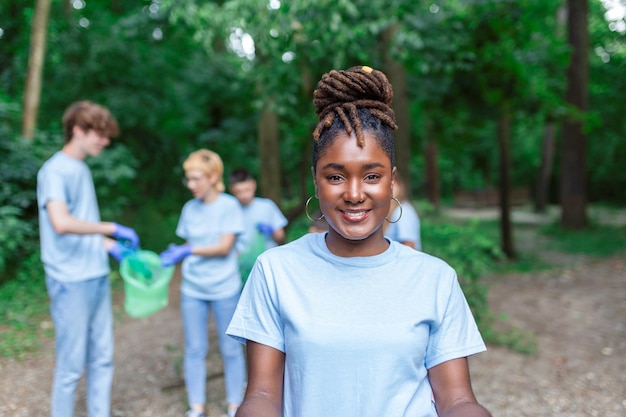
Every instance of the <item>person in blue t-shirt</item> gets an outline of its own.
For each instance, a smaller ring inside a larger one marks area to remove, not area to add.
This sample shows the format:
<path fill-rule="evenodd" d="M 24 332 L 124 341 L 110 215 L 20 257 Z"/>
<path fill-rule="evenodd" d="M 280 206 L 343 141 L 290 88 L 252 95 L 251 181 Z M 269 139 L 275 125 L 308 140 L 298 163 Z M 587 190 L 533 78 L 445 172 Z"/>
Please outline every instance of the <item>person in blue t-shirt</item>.
<path fill-rule="evenodd" d="M 390 207 L 389 219 L 384 230 L 385 236 L 420 251 L 422 250 L 420 225 L 420 220 L 418 215 L 410 200 L 407 198 L 404 181 L 397 171 L 394 184 L 393 189 L 394 196 L 397 200 Z"/>
<path fill-rule="evenodd" d="M 270 249 L 259 255 L 243 291 L 227 333 L 247 345 L 249 379 L 246 394 L 236 417 L 305 417 L 338 416 L 345 417 L 458 416 L 489 417 L 489 412 L 477 402 L 471 386 L 467 357 L 486 349 L 453 268 L 442 260 L 385 238 L 382 226 L 388 219 L 396 170 L 392 131 L 397 127 L 391 106 L 393 90 L 384 74 L 369 67 L 354 67 L 347 70 L 331 71 L 323 76 L 314 93 L 314 104 L 320 121 L 313 133 L 312 176 L 320 209 L 330 228 L 326 233 L 308 233 L 295 241 Z"/>
<path fill-rule="evenodd" d="M 207 149 L 201 149 L 190 154 L 183 164 L 186 184 L 193 196 L 183 207 L 175 233 L 186 241 L 183 245 L 172 245 L 160 254 L 162 266 L 170 266 L 182 261 L 181 306 L 185 339 L 184 362 L 184 376 L 190 410 L 185 414 L 189 417 L 204 417 L 206 398 L 206 366 L 205 362 L 209 347 L 208 328 L 210 313 L 214 314 L 220 350 L 224 365 L 226 400 L 228 404 L 228 416 L 233 417 L 242 400 L 246 378 L 245 357 L 241 345 L 224 333 L 231 319 L 240 295 L 242 283 L 234 247 L 237 236 L 244 231 L 243 215 L 238 201 L 231 195 L 224 193 L 223 172 L 223 163 L 219 155 Z"/>
<path fill-rule="evenodd" d="M 239 254 L 239 261 L 242 277 L 245 281 L 257 256 L 264 251 L 283 243 L 285 239 L 285 227 L 288 221 L 274 201 L 270 199 L 256 196 L 257 184 L 250 172 L 243 168 L 235 168 L 229 176 L 229 192 L 238 199 L 241 205 L 244 218 L 245 230 L 239 237 L 236 244 L 236 248 Z"/>
<path fill-rule="evenodd" d="M 115 223 L 101 221 L 98 203 L 90 170 L 84 160 L 88 157 L 97 157 L 110 143 L 110 138 L 119 135 L 119 128 L 116 120 L 107 108 L 90 101 L 80 101 L 72 104 L 65 110 L 62 120 L 66 145 L 43 164 L 37 175 L 37 198 L 39 213 L 41 256 L 44 267 L 47 291 L 50 299 L 50 309 L 55 328 L 55 364 L 51 400 L 51 417 L 73 417 L 76 389 L 83 372 L 87 371 L 87 410 L 89 417 L 108 417 L 110 413 L 111 388 L 113 376 L 113 322 L 109 276 L 110 270 L 107 252 L 119 262 L 125 254 L 138 247 L 139 239 L 134 229 Z"/>

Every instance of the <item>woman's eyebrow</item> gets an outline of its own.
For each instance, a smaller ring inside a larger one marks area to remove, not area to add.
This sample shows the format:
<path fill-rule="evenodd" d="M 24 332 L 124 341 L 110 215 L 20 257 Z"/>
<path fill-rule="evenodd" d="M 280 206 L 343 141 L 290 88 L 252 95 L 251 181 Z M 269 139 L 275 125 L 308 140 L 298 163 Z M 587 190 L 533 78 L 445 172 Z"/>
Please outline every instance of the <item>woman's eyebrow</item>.
<path fill-rule="evenodd" d="M 329 163 L 320 168 L 325 169 L 335 169 L 340 170 L 344 168 L 345 166 L 345 165 L 337 163 Z"/>
<path fill-rule="evenodd" d="M 344 164 L 334 163 L 329 163 L 321 167 L 321 169 L 335 169 L 340 170 L 346 167 L 345 166 Z M 371 162 L 373 163 L 368 163 L 364 165 L 364 168 L 367 169 L 379 168 L 383 168 L 386 166 L 385 165 L 378 162 Z"/>

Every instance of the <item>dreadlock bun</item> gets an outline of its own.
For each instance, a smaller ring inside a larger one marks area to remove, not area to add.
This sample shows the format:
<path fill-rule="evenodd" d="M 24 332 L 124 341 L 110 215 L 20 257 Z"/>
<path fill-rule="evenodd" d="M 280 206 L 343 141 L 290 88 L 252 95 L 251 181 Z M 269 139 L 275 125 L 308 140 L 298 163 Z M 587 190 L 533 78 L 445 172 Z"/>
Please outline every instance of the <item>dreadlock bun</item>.
<path fill-rule="evenodd" d="M 357 111 L 365 109 L 393 130 L 397 129 L 394 112 L 391 106 L 393 95 L 393 89 L 384 73 L 366 66 L 360 66 L 344 70 L 333 70 L 323 75 L 314 93 L 314 104 L 319 121 L 313 133 L 313 137 L 317 141 L 324 130 L 332 125 L 337 116 L 341 119 L 347 133 L 351 135 L 354 131 L 359 147 L 364 145 L 363 125 Z"/>

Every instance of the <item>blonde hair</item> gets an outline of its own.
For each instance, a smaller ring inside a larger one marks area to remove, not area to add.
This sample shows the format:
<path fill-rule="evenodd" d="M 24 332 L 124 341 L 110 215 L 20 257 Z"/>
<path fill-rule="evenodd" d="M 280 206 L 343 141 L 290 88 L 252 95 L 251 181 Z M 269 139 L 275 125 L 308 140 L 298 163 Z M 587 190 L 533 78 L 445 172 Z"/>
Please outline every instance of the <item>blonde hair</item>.
<path fill-rule="evenodd" d="M 212 151 L 205 149 L 201 149 L 191 153 L 183 163 L 183 169 L 186 171 L 197 170 L 203 172 L 205 175 L 210 176 L 217 174 L 219 179 L 215 186 L 217 190 L 221 192 L 225 190 L 223 179 L 224 168 L 223 163 L 219 155 Z"/>

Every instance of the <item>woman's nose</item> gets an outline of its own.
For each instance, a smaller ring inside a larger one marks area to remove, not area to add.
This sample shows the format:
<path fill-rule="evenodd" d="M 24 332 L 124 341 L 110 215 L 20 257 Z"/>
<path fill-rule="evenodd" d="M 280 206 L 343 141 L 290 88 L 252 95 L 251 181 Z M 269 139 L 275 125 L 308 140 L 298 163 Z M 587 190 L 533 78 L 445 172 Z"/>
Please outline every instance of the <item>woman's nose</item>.
<path fill-rule="evenodd" d="M 347 184 L 347 188 L 344 194 L 344 200 L 354 204 L 362 202 L 364 200 L 363 195 L 363 191 L 361 185 L 359 181 L 349 181 Z"/>

